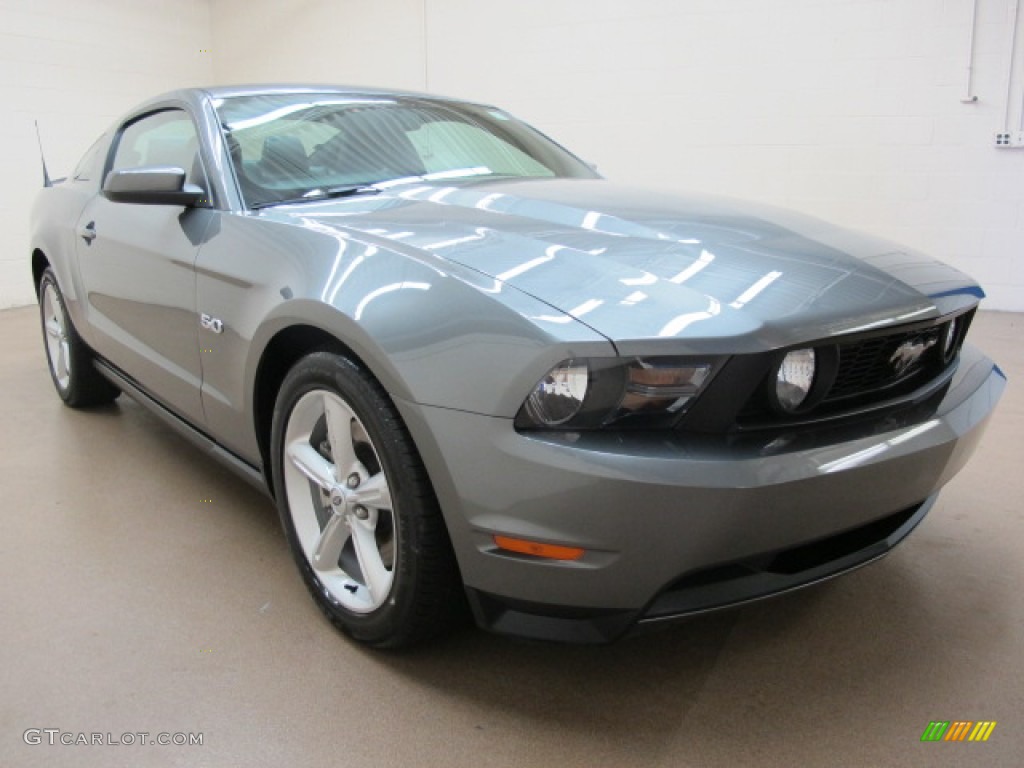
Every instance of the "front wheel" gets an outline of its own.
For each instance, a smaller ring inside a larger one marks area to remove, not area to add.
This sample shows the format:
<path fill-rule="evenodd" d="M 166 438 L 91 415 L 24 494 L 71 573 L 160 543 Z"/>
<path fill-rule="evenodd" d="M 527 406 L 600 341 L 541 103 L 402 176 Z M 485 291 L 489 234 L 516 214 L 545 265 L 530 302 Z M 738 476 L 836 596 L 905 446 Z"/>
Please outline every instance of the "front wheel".
<path fill-rule="evenodd" d="M 357 640 L 376 647 L 401 647 L 420 643 L 448 627 L 462 600 L 455 561 L 441 513 L 416 448 L 388 396 L 370 375 L 345 357 L 319 351 L 300 360 L 285 378 L 276 402 L 272 432 L 273 477 L 279 511 L 290 547 L 309 590 L 332 623 Z"/>
<path fill-rule="evenodd" d="M 99 374 L 93 365 L 93 353 L 73 328 L 65 303 L 52 269 L 48 267 L 42 274 L 39 285 L 39 297 L 42 328 L 49 369 L 56 391 L 66 405 L 76 408 L 112 402 L 119 394 L 119 390 Z"/>

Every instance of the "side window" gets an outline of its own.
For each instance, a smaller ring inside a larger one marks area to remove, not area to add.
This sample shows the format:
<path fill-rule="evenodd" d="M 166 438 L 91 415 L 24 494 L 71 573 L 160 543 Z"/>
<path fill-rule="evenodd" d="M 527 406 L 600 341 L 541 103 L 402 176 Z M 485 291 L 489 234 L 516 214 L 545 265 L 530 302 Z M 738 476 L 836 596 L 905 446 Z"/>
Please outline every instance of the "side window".
<path fill-rule="evenodd" d="M 185 111 L 172 109 L 149 114 L 127 125 L 122 131 L 116 147 L 111 170 L 145 166 L 167 166 L 180 167 L 186 171 L 187 181 L 208 190 L 205 173 L 201 162 L 197 132 L 190 116 Z"/>
<path fill-rule="evenodd" d="M 94 142 L 83 156 L 75 168 L 72 177 L 74 181 L 89 181 L 98 176 L 97 164 L 98 165 L 100 150 L 104 146 L 104 141 L 107 137 L 104 135 Z"/>

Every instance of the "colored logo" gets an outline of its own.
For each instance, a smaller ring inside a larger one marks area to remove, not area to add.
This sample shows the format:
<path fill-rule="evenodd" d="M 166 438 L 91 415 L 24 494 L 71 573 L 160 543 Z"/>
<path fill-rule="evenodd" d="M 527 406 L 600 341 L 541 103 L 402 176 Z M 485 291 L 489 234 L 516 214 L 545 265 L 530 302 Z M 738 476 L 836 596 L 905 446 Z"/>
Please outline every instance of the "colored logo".
<path fill-rule="evenodd" d="M 923 742 L 950 741 L 974 741 L 978 742 L 987 741 L 991 735 L 996 725 L 996 721 L 930 721 L 920 739 Z"/>

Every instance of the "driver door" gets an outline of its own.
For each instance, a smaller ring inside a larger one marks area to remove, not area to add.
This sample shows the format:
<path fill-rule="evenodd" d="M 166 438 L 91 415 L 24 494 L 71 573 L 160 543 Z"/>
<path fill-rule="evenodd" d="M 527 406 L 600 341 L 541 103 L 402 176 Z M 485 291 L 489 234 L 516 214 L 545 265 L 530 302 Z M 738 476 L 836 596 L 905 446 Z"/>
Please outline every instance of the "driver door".
<path fill-rule="evenodd" d="M 210 208 L 112 202 L 99 193 L 86 205 L 77 223 L 77 251 L 91 324 L 97 332 L 94 344 L 97 352 L 128 375 L 149 394 L 194 424 L 202 425 L 201 374 L 196 297 L 195 260 L 200 243 L 218 213 Z M 188 172 L 187 181 L 209 190 L 199 153 L 198 136 L 192 117 L 182 109 L 163 109 L 135 118 L 124 126 L 114 144 L 108 170 L 156 165 L 181 167 Z"/>

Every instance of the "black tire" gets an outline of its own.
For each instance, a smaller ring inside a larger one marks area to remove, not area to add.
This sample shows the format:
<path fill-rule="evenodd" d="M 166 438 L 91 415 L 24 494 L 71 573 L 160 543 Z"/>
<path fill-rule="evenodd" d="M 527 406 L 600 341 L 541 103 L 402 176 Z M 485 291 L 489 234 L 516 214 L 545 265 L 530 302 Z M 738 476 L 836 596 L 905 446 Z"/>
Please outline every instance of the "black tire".
<path fill-rule="evenodd" d="M 52 269 L 47 267 L 40 278 L 38 295 L 42 330 L 49 371 L 58 395 L 69 407 L 79 408 L 110 403 L 118 397 L 120 391 L 97 371 L 93 363 L 93 353 L 79 336 L 72 323 L 61 292 Z"/>
<path fill-rule="evenodd" d="M 444 519 L 419 455 L 389 396 L 372 376 L 346 357 L 319 351 L 302 358 L 285 377 L 277 397 L 271 434 L 273 478 L 279 512 L 290 548 L 309 591 L 330 622 L 352 638 L 375 648 L 397 648 L 418 645 L 446 631 L 463 611 L 465 600 Z"/>

